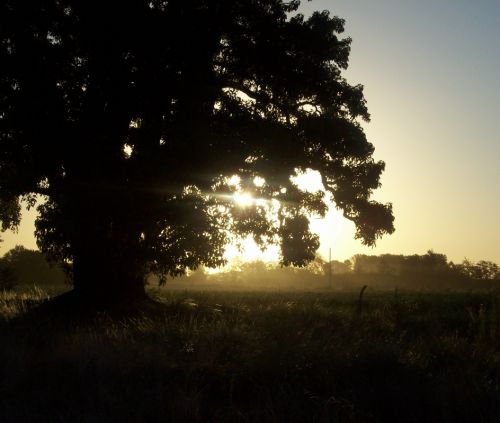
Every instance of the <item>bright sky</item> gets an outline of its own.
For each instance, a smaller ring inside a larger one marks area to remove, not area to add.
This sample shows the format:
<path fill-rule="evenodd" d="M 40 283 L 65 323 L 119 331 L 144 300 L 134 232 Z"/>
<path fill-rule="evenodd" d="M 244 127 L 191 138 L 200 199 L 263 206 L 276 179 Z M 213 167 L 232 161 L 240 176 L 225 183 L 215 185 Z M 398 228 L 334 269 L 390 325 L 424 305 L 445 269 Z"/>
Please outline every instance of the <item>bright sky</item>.
<path fill-rule="evenodd" d="M 304 12 L 327 9 L 346 20 L 346 34 L 353 39 L 350 66 L 345 75 L 351 83 L 363 83 L 372 121 L 364 126 L 369 139 L 376 147 L 376 158 L 384 160 L 387 166 L 382 179 L 383 186 L 374 198 L 392 202 L 394 206 L 396 232 L 378 242 L 376 249 L 364 248 L 352 239 L 353 229 L 350 225 L 341 224 L 321 225 L 321 252 L 326 256 L 331 245 L 334 258 L 348 257 L 357 252 L 376 254 L 386 253 L 423 254 L 428 248 L 447 254 L 449 259 L 460 261 L 465 257 L 475 260 L 486 259 L 500 263 L 500 0 L 314 0 L 302 3 Z"/>
<path fill-rule="evenodd" d="M 320 253 L 326 258 L 331 247 L 333 259 L 343 260 L 357 253 L 374 254 L 423 254 L 429 249 L 448 255 L 449 259 L 460 262 L 464 257 L 474 260 L 484 259 L 500 262 L 500 0 L 314 0 L 303 1 L 302 12 L 307 15 L 314 10 L 328 9 L 334 14 L 346 19 L 346 35 L 353 39 L 350 66 L 345 75 L 352 84 L 363 83 L 372 121 L 364 126 L 369 139 L 376 147 L 375 158 L 385 160 L 387 167 L 382 179 L 383 187 L 376 192 L 375 199 L 394 204 L 396 232 L 380 240 L 374 249 L 364 247 L 353 239 L 354 229 L 333 207 L 325 221 L 314 220 L 312 226 L 321 236 Z M 34 249 L 33 228 L 34 212 L 28 212 L 18 234 L 3 233 L 4 242 L 0 246 L 0 255 L 18 243 Z M 249 245 L 248 259 L 259 258 L 257 252 Z"/>

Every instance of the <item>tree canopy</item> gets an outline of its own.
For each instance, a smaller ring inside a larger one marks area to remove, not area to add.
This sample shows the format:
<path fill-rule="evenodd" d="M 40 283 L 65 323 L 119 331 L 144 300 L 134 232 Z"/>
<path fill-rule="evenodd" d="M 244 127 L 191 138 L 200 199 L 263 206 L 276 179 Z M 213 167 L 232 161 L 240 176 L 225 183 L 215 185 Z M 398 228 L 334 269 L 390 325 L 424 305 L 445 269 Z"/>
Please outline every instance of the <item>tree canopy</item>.
<path fill-rule="evenodd" d="M 343 37 L 344 20 L 323 11 L 306 18 L 297 12 L 300 1 L 264 0 L 131 0 L 126 2 L 85 0 L 43 0 L 25 3 L 7 0 L 0 4 L 0 218 L 3 230 L 19 224 L 21 199 L 33 206 L 40 194 L 46 199 L 39 206 L 35 232 L 40 249 L 54 259 L 73 263 L 75 289 L 140 286 L 146 273 L 152 272 L 164 279 L 200 265 L 217 266 L 224 263 L 224 249 L 231 237 L 252 235 L 260 245 L 280 244 L 282 265 L 303 265 L 312 259 L 319 245 L 318 237 L 309 231 L 309 214 L 324 215 L 327 209 L 325 193 L 304 193 L 290 180 L 291 175 L 307 169 L 319 170 L 327 194 L 357 227 L 356 237 L 371 246 L 381 235 L 394 231 L 391 205 L 371 200 L 372 191 L 379 187 L 384 163 L 373 159 L 374 146 L 368 142 L 360 122 L 370 120 L 361 85 L 350 85 L 340 73 L 348 66 L 351 38 Z M 236 186 L 230 184 L 232 174 L 241 177 L 238 188 L 266 201 L 239 208 L 231 199 Z M 254 184 L 255 177 L 261 177 L 264 183 Z"/>

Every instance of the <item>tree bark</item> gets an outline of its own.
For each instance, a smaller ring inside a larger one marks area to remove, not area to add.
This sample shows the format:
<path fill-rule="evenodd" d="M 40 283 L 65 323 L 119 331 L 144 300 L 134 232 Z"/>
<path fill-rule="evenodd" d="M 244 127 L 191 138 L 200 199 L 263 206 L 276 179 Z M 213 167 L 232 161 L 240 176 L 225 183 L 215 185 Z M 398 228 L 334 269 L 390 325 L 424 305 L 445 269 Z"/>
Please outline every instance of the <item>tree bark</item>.
<path fill-rule="evenodd" d="M 131 224 L 117 224 L 115 219 L 105 215 L 92 216 L 87 213 L 81 222 L 81 228 L 76 232 L 78 237 L 74 244 L 73 269 L 73 280 L 75 293 L 82 301 L 90 305 L 104 306 L 137 302 L 146 299 L 145 286 L 144 264 L 140 262 L 137 244 L 139 237 Z"/>
<path fill-rule="evenodd" d="M 110 257 L 99 257 L 94 255 L 90 257 L 79 256 L 75 258 L 73 265 L 74 290 L 76 295 L 84 302 L 89 304 L 89 306 L 95 305 L 101 307 L 111 306 L 115 304 L 121 304 L 137 302 L 146 299 L 145 287 L 144 280 L 137 268 L 134 268 L 133 261 L 128 258 L 124 257 L 121 263 Z"/>

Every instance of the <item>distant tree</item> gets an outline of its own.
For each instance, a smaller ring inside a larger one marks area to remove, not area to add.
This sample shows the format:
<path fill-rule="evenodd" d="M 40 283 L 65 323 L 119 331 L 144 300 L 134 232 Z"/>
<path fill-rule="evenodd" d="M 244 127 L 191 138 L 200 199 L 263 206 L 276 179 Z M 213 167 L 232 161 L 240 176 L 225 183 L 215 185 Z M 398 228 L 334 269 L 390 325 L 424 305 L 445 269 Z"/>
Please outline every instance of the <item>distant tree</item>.
<path fill-rule="evenodd" d="M 465 276 L 472 279 L 485 280 L 500 279 L 500 267 L 495 263 L 490 261 L 486 261 L 482 260 L 476 263 L 473 262 L 465 258 L 461 264 L 455 266 L 458 271 Z"/>
<path fill-rule="evenodd" d="M 1 258 L 0 259 L 0 290 L 9 290 L 13 288 L 17 285 L 17 279 L 14 271 L 7 261 Z"/>
<path fill-rule="evenodd" d="M 34 285 L 43 286 L 50 286 L 63 285 L 65 282 L 65 275 L 60 266 L 50 266 L 42 253 L 38 251 L 28 249 L 18 245 L 5 254 L 2 260 L 13 274 L 18 285 L 30 286 Z"/>
<path fill-rule="evenodd" d="M 353 268 L 353 264 L 351 260 L 347 259 L 343 261 L 344 268 L 346 271 L 347 272 L 352 272 Z"/>
<path fill-rule="evenodd" d="M 126 301 L 145 297 L 144 276 L 153 272 L 163 280 L 200 265 L 217 266 L 224 264 L 224 250 L 231 237 L 253 235 L 259 245 L 280 244 L 282 265 L 303 265 L 313 259 L 320 240 L 309 231 L 309 214 L 324 215 L 327 209 L 323 193 L 303 193 L 289 178 L 297 171 L 318 170 L 328 194 L 357 228 L 356 237 L 372 246 L 381 235 L 394 232 L 391 205 L 378 203 L 370 199 L 373 190 L 379 187 L 384 163 L 373 159 L 374 146 L 368 141 L 358 120 L 370 120 L 361 85 L 350 86 L 340 73 L 347 68 L 351 39 L 338 37 L 344 30 L 344 20 L 319 11 L 307 19 L 296 13 L 300 2 L 276 0 L 114 1 L 47 0 L 32 2 L 5 0 L 0 4 L 0 219 L 4 229 L 19 225 L 21 198 L 33 206 L 39 194 L 44 197 L 35 229 L 39 248 L 51 258 L 73 264 L 74 291 L 90 302 Z M 240 188 L 257 197 L 280 201 L 274 213 L 260 203 L 241 208 L 231 201 L 234 188 L 226 179 L 234 174 L 241 177 Z M 252 182 L 257 175 L 266 181 L 258 186 Z"/>
<path fill-rule="evenodd" d="M 332 260 L 330 264 L 329 262 L 324 262 L 323 267 L 323 274 L 328 275 L 330 271 L 330 265 L 332 274 L 341 274 L 350 273 L 352 270 L 352 265 L 351 261 L 347 260 L 343 262 L 336 260 Z"/>
<path fill-rule="evenodd" d="M 436 253 L 432 250 L 428 250 L 426 255 L 417 255 L 405 256 L 403 265 L 402 272 L 407 273 L 419 274 L 426 273 L 436 273 L 440 271 L 445 271 L 449 269 L 447 258 L 445 254 Z"/>
<path fill-rule="evenodd" d="M 380 260 L 379 256 L 373 256 L 362 254 L 357 254 L 352 258 L 353 264 L 353 271 L 356 273 L 380 273 Z"/>
<path fill-rule="evenodd" d="M 359 273 L 381 273 L 397 275 L 401 273 L 411 273 L 434 272 L 444 270 L 448 268 L 448 264 L 446 255 L 438 253 L 428 250 L 425 255 L 411 255 L 407 256 L 401 255 L 384 254 L 376 256 L 360 254 L 353 256 L 354 268 L 354 272 Z"/>

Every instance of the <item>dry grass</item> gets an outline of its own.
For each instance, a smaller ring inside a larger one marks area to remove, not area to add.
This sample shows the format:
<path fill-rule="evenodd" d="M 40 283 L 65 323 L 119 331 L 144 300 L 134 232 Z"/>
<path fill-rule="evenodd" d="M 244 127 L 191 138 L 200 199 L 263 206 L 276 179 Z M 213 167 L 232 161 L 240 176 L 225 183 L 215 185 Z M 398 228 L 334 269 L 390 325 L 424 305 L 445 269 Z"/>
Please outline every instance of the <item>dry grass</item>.
<path fill-rule="evenodd" d="M 213 422 L 330 422 L 500 422 L 500 342 L 499 297 L 495 294 L 379 294 L 366 292 L 360 314 L 357 294 L 262 293 L 172 292 L 162 290 L 151 293 L 165 303 L 165 314 L 116 320 L 104 314 L 82 325 L 62 326 L 57 322 L 19 326 L 14 318 L 45 297 L 42 292 L 0 296 L 1 325 L 0 382 L 0 414 L 2 422 L 44 421 L 49 422 L 168 421 Z"/>

